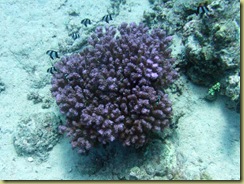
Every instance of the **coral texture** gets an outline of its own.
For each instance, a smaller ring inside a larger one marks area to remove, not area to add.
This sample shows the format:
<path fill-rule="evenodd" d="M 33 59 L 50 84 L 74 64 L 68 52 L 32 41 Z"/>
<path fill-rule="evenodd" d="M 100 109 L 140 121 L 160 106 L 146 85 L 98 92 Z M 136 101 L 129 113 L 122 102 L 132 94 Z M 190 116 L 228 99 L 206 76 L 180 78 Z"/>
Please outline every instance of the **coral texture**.
<path fill-rule="evenodd" d="M 175 36 L 173 42 L 174 50 L 172 54 L 177 57 L 176 65 L 184 72 L 191 81 L 199 85 L 205 86 L 209 88 L 218 82 L 221 84 L 220 94 L 228 97 L 228 104 L 232 103 L 234 107 L 236 103 L 240 104 L 239 98 L 240 94 L 240 89 L 238 81 L 240 78 L 240 34 L 240 8 L 239 1 L 222 0 L 206 1 L 209 11 L 204 13 L 196 14 L 197 7 L 204 1 L 200 0 L 183 2 L 178 0 L 167 1 L 163 0 L 149 0 L 153 4 L 151 10 L 144 12 L 143 18 L 143 22 L 150 27 L 159 26 L 170 34 L 174 34 Z"/>
<path fill-rule="evenodd" d="M 71 137 L 71 143 L 73 147 L 77 147 L 79 152 L 85 152 L 98 143 L 105 144 L 117 140 L 126 146 L 133 146 L 137 148 L 142 146 L 147 142 L 150 131 L 161 131 L 169 125 L 172 112 L 171 103 L 163 90 L 167 88 L 178 76 L 177 72 L 172 67 L 174 60 L 170 55 L 171 51 L 168 44 L 172 41 L 172 36 L 166 36 L 165 32 L 158 28 L 151 30 L 142 24 L 136 25 L 134 22 L 129 25 L 126 23 L 122 23 L 117 30 L 114 26 L 106 27 L 98 27 L 95 32 L 88 40 L 89 46 L 79 53 L 62 58 L 55 66 L 58 72 L 53 75 L 51 92 L 60 108 L 61 112 L 66 116 L 67 121 L 65 125 L 60 127 L 61 131 L 67 132 L 67 135 Z"/>

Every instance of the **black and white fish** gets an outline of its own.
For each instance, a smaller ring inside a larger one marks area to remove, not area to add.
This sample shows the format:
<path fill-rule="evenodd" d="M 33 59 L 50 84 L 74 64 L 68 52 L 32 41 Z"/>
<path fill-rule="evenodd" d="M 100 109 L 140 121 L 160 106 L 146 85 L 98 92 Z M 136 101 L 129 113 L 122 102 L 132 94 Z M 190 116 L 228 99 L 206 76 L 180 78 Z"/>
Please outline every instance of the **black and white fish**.
<path fill-rule="evenodd" d="M 50 58 L 54 60 L 54 59 L 59 58 L 60 58 L 57 51 L 49 50 L 45 53 L 50 56 Z"/>
<path fill-rule="evenodd" d="M 114 20 L 112 18 L 112 14 L 109 14 L 104 16 L 103 15 L 102 20 L 107 22 L 108 24 L 110 20 Z"/>
<path fill-rule="evenodd" d="M 48 67 L 47 72 L 52 74 L 57 73 L 57 70 L 54 66 L 49 68 Z"/>
<path fill-rule="evenodd" d="M 196 14 L 199 15 L 200 15 L 201 18 L 205 13 L 208 17 L 208 12 L 210 12 L 209 8 L 206 6 L 209 4 L 205 3 L 203 3 L 199 4 L 199 6 L 197 8 Z"/>
<path fill-rule="evenodd" d="M 65 80 L 70 81 L 72 81 L 72 77 L 70 77 L 68 73 L 65 73 L 63 76 Z"/>
<path fill-rule="evenodd" d="M 71 34 L 72 39 L 76 40 L 76 39 L 80 38 L 80 36 L 78 32 L 75 32 Z"/>
<path fill-rule="evenodd" d="M 68 79 L 69 74 L 66 73 L 63 75 L 65 79 Z"/>
<path fill-rule="evenodd" d="M 81 22 L 81 24 L 83 24 L 87 27 L 88 24 L 91 24 L 91 20 L 87 18 L 85 20 L 84 18 Z"/>

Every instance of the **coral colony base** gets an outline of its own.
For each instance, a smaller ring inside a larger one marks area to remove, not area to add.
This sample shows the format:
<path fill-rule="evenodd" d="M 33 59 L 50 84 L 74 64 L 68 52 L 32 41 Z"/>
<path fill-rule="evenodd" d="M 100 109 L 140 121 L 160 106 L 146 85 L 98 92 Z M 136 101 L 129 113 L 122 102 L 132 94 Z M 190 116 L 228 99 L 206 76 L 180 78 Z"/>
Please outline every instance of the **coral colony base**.
<path fill-rule="evenodd" d="M 112 26 L 106 27 L 98 27 L 95 32 L 88 40 L 89 46 L 79 53 L 64 57 L 58 62 L 55 65 L 57 72 L 53 74 L 51 91 L 56 100 L 62 114 L 66 115 L 66 124 L 60 127 L 60 131 L 68 133 L 66 134 L 71 137 L 71 143 L 73 148 L 78 148 L 78 152 L 85 153 L 92 147 L 99 143 L 104 144 L 117 140 L 121 142 L 124 146 L 133 146 L 136 148 L 143 146 L 148 140 L 149 132 L 156 131 L 162 131 L 165 127 L 169 126 L 172 113 L 171 103 L 164 91 L 178 76 L 177 72 L 172 67 L 174 60 L 170 55 L 172 51 L 168 48 L 173 37 L 167 36 L 165 32 L 158 28 L 151 30 L 142 24 L 136 25 L 134 22 L 129 25 L 123 22 L 118 29 Z"/>

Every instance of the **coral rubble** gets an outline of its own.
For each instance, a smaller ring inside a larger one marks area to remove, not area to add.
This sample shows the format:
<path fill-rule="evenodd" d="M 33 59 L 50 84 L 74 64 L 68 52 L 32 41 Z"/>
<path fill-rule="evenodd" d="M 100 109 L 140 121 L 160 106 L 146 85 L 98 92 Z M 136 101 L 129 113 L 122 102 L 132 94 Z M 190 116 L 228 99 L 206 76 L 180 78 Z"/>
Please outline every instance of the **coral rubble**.
<path fill-rule="evenodd" d="M 57 116 L 53 113 L 45 113 L 41 114 L 33 114 L 32 116 L 21 119 L 18 124 L 16 132 L 15 131 L 13 142 L 17 153 L 22 156 L 33 156 L 39 159 L 40 160 L 46 160 L 48 155 L 48 151 L 50 151 L 55 145 L 58 141 L 59 140 L 58 127 L 60 124 L 60 119 L 56 117 Z"/>

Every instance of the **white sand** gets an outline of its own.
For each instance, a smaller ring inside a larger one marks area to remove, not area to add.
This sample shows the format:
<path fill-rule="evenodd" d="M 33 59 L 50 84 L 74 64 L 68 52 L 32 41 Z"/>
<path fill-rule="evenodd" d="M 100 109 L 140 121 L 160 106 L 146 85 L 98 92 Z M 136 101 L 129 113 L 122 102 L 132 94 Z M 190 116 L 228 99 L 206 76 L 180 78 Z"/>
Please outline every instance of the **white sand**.
<path fill-rule="evenodd" d="M 89 4 L 90 1 L 72 1 L 58 0 L 52 1 L 40 0 L 34 1 L 28 0 L 24 1 L 16 0 L 2 0 L 0 3 L 0 15 L 1 19 L 0 24 L 1 47 L 0 54 L 0 79 L 5 84 L 6 90 L 0 94 L 0 119 L 1 123 L 0 128 L 0 179 L 6 180 L 31 179 L 107 179 L 112 179 L 110 175 L 106 176 L 98 175 L 90 176 L 83 174 L 87 168 L 81 164 L 85 159 L 71 149 L 67 139 L 63 139 L 54 148 L 50 153 L 48 161 L 43 163 L 39 163 L 27 157 L 18 157 L 13 146 L 13 135 L 20 118 L 36 113 L 49 112 L 59 113 L 55 108 L 46 109 L 42 109 L 40 104 L 34 105 L 32 101 L 27 101 L 27 95 L 30 91 L 34 90 L 33 86 L 37 81 L 46 80 L 51 77 L 45 72 L 51 65 L 50 60 L 45 53 L 48 49 L 58 49 L 58 43 L 62 40 L 67 37 L 68 33 L 64 26 L 73 18 L 72 23 L 78 24 L 84 18 L 89 17 L 95 19 L 102 17 L 106 12 L 110 2 L 104 0 L 98 4 Z M 188 84 L 183 94 L 174 108 L 188 108 L 188 112 L 179 121 L 179 127 L 174 138 L 174 147 L 175 147 L 179 165 L 187 179 L 193 179 L 201 172 L 205 171 L 214 179 L 240 179 L 240 116 L 236 113 L 225 108 L 224 101 L 220 98 L 212 103 L 208 103 L 201 99 L 206 92 L 206 89 L 198 87 Z M 139 22 L 142 18 L 144 9 L 149 7 L 148 1 L 144 0 L 139 3 L 135 1 L 127 0 L 127 4 L 122 7 L 120 15 L 114 20 L 116 24 L 125 21 L 129 22 L 134 21 Z M 42 95 L 50 97 L 49 85 L 39 90 Z M 80 13 L 78 17 L 71 17 L 67 15 L 70 10 L 74 10 Z"/>
<path fill-rule="evenodd" d="M 178 101 L 174 109 L 187 108 L 187 112 L 183 117 L 179 119 L 177 134 L 174 139 L 177 141 L 175 145 L 179 158 L 178 163 L 184 172 L 187 178 L 196 178 L 202 172 L 206 172 L 214 179 L 225 180 L 240 179 L 240 115 L 233 111 L 227 109 L 224 103 L 224 98 L 219 97 L 216 101 L 210 103 L 201 98 L 207 93 L 207 89 L 190 84 L 188 84 L 182 96 L 178 99 L 173 101 Z"/>

